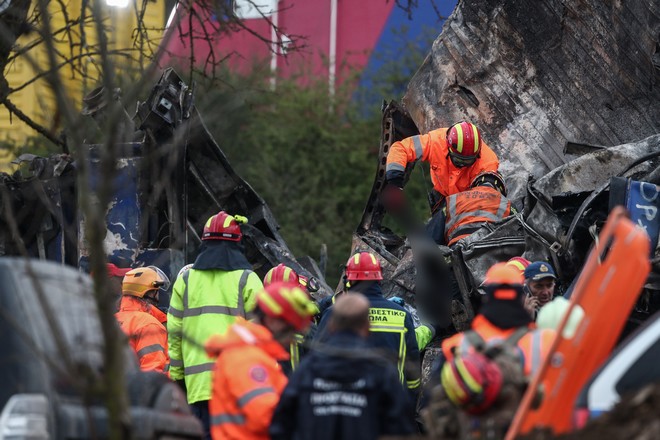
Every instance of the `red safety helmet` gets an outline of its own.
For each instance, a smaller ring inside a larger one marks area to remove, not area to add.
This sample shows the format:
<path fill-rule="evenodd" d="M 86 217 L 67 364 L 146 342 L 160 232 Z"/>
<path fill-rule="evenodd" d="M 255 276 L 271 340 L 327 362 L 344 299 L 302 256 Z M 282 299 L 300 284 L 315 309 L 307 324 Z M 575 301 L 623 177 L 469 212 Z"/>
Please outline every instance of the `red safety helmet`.
<path fill-rule="evenodd" d="M 507 267 L 508 266 L 513 267 L 518 270 L 521 274 L 524 274 L 525 269 L 531 264 L 531 262 L 525 258 L 516 256 L 517 257 L 513 257 L 506 262 Z"/>
<path fill-rule="evenodd" d="M 366 252 L 361 252 L 352 256 L 348 261 L 346 265 L 346 278 L 348 281 L 369 280 L 382 280 L 382 271 L 380 263 L 376 257 L 372 253 Z"/>
<path fill-rule="evenodd" d="M 503 178 L 500 173 L 491 171 L 487 171 L 479 174 L 474 178 L 470 184 L 470 188 L 481 186 L 489 186 L 495 189 L 505 196 L 507 195 L 507 189 Z"/>
<path fill-rule="evenodd" d="M 301 288 L 306 290 L 311 293 L 316 292 L 321 288 L 317 279 L 313 277 L 308 277 L 298 274 L 291 268 L 283 264 L 279 264 L 269 270 L 264 278 L 263 283 L 265 287 L 273 283 L 280 282 L 291 283 L 298 284 Z"/>
<path fill-rule="evenodd" d="M 522 287 L 524 280 L 524 275 L 516 268 L 503 261 L 494 265 L 487 271 L 483 285 L 487 293 L 495 299 L 500 300 L 515 300 L 522 291 Z"/>
<path fill-rule="evenodd" d="M 202 240 L 217 240 L 240 241 L 242 237 L 242 233 L 239 224 L 248 222 L 245 217 L 237 216 L 232 216 L 221 210 L 219 213 L 209 218 L 204 227 L 202 236 Z"/>
<path fill-rule="evenodd" d="M 472 165 L 480 155 L 482 142 L 480 133 L 478 129 L 474 124 L 467 122 L 461 122 L 454 125 L 448 129 L 446 138 L 450 157 L 455 166 L 459 167 L 463 167 Z"/>
<path fill-rule="evenodd" d="M 107 272 L 109 277 L 123 277 L 129 272 L 133 269 L 131 268 L 121 268 L 117 266 L 113 263 L 106 263 Z"/>
<path fill-rule="evenodd" d="M 448 397 L 453 404 L 470 414 L 475 415 L 481 414 L 495 402 L 501 390 L 503 381 L 501 369 L 495 362 L 478 351 L 455 357 L 450 361 L 445 362 L 441 371 L 441 383 Z"/>
<path fill-rule="evenodd" d="M 307 294 L 296 284 L 279 282 L 270 284 L 257 294 L 256 302 L 259 309 L 268 316 L 282 319 L 292 326 L 297 331 L 303 331 L 309 324 L 313 316 L 318 310 Z"/>
<path fill-rule="evenodd" d="M 269 270 L 264 278 L 263 284 L 265 288 L 266 287 L 271 284 L 281 282 L 288 283 L 299 284 L 299 276 L 294 270 L 287 266 L 283 264 L 279 264 Z"/>

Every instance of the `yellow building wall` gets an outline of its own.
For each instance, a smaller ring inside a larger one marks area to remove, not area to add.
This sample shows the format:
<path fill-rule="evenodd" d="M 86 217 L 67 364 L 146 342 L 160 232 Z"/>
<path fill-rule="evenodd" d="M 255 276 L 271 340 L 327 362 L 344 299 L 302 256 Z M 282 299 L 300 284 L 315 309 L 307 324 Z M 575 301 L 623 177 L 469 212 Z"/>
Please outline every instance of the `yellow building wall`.
<path fill-rule="evenodd" d="M 91 11 L 87 10 L 84 30 L 87 52 L 81 48 L 82 34 L 80 24 L 71 25 L 66 32 L 66 19 L 79 21 L 81 12 L 81 0 L 65 0 L 66 11 L 62 10 L 61 2 L 49 2 L 50 16 L 56 50 L 58 54 L 58 70 L 66 93 L 77 110 L 81 108 L 83 95 L 99 85 L 102 60 L 93 52 L 98 52 L 96 26 L 91 21 Z M 123 55 L 112 55 L 111 59 L 119 73 L 138 72 L 147 66 L 161 39 L 167 17 L 165 0 L 129 0 L 126 7 L 103 7 L 107 15 L 102 23 L 109 43 L 108 50 L 119 52 Z M 31 82 L 39 70 L 46 71 L 49 65 L 45 44 L 41 42 L 23 55 L 17 57 L 6 66 L 5 75 L 10 87 L 16 90 L 8 97 L 21 111 L 55 135 L 62 129 L 62 119 L 58 114 L 54 96 L 48 82 L 44 79 Z M 26 139 L 39 135 L 35 131 L 9 112 L 4 106 L 0 106 L 0 170 L 7 171 L 9 162 L 13 159 L 13 151 L 6 147 L 8 143 L 22 144 Z M 36 41 L 37 33 L 19 38 L 17 48 L 27 47 Z M 142 45 L 137 37 L 138 20 L 136 12 L 136 5 L 140 15 L 145 7 L 142 25 Z M 40 68 L 35 69 L 27 57 L 32 57 Z"/>

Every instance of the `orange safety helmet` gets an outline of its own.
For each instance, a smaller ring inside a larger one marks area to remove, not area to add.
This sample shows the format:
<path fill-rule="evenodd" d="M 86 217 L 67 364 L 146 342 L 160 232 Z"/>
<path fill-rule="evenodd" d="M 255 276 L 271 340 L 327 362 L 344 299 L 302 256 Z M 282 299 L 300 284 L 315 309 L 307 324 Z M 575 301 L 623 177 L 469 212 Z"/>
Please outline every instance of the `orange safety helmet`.
<path fill-rule="evenodd" d="M 278 282 L 270 284 L 257 294 L 256 302 L 258 307 L 265 315 L 284 320 L 289 324 L 297 331 L 303 331 L 309 324 L 313 316 L 318 310 L 307 294 L 297 284 Z"/>
<path fill-rule="evenodd" d="M 124 277 L 122 283 L 122 294 L 142 298 L 149 292 L 156 291 L 160 289 L 167 290 L 170 284 L 169 278 L 158 268 L 154 266 L 131 269 Z"/>
<path fill-rule="evenodd" d="M 448 397 L 453 404 L 470 414 L 475 415 L 481 414 L 495 402 L 501 390 L 503 381 L 501 369 L 495 362 L 479 352 L 476 352 L 454 357 L 451 361 L 446 361 L 441 370 L 441 383 Z"/>
<path fill-rule="evenodd" d="M 487 293 L 495 299 L 502 300 L 515 300 L 521 292 L 524 279 L 523 275 L 517 268 L 513 267 L 507 263 L 502 262 L 494 265 L 487 271 L 483 285 Z"/>
<path fill-rule="evenodd" d="M 221 210 L 219 213 L 209 218 L 204 227 L 202 236 L 202 240 L 217 240 L 240 241 L 242 237 L 242 233 L 240 228 L 239 223 L 247 223 L 247 218 L 240 216 L 232 216 Z"/>
<path fill-rule="evenodd" d="M 474 178 L 470 184 L 470 188 L 481 186 L 489 186 L 495 189 L 505 196 L 507 195 L 507 190 L 506 185 L 503 178 L 499 172 L 487 171 L 479 174 Z"/>
<path fill-rule="evenodd" d="M 458 167 L 463 167 L 472 165 L 480 155 L 482 142 L 480 133 L 478 129 L 474 124 L 465 121 L 452 125 L 447 132 L 447 140 L 449 155 L 453 163 Z"/>
<path fill-rule="evenodd" d="M 346 268 L 346 278 L 348 281 L 369 280 L 383 280 L 382 271 L 380 263 L 373 253 L 365 252 L 361 252 L 354 255 L 347 261 Z"/>

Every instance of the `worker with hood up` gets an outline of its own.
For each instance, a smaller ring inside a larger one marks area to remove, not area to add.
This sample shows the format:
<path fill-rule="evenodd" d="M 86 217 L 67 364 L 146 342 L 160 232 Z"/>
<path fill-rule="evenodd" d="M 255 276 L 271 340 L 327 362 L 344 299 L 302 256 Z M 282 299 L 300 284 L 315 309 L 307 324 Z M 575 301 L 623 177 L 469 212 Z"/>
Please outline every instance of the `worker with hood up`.
<path fill-rule="evenodd" d="M 168 315 L 169 351 L 171 360 L 170 376 L 186 390 L 188 402 L 193 412 L 203 423 L 207 439 L 210 439 L 210 431 L 208 402 L 211 397 L 211 373 L 215 362 L 206 353 L 202 347 L 212 334 L 223 333 L 237 318 L 246 316 L 246 311 L 254 307 L 257 292 L 263 288 L 261 280 L 251 269 L 251 265 L 246 258 L 241 242 L 242 234 L 240 223 L 246 223 L 247 219 L 240 216 L 232 216 L 223 211 L 209 218 L 204 227 L 200 252 L 192 267 L 175 280 Z"/>

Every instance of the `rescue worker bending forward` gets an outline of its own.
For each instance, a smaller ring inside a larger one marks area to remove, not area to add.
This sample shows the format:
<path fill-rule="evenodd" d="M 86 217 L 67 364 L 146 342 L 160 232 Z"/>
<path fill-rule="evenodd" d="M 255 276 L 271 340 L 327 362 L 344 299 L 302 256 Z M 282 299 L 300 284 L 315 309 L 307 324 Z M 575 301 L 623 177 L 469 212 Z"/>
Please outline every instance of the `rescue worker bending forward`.
<path fill-rule="evenodd" d="M 207 354 L 217 358 L 213 375 L 213 392 L 210 404 L 211 430 L 213 440 L 243 439 L 269 439 L 268 431 L 272 416 L 287 379 L 277 361 L 288 359 L 287 350 L 296 333 L 304 333 L 307 328 L 316 309 L 306 294 L 295 284 L 275 283 L 268 286 L 257 295 L 257 302 L 252 323 L 239 317 L 223 336 L 211 336 L 206 345 Z"/>
<path fill-rule="evenodd" d="M 362 293 L 369 300 L 370 306 L 369 312 L 371 324 L 368 342 L 371 347 L 382 350 L 384 355 L 392 358 L 396 363 L 401 381 L 412 394 L 411 398 L 416 400 L 420 391 L 421 379 L 421 365 L 414 324 L 409 312 L 402 307 L 383 297 L 380 282 L 383 278 L 380 263 L 373 254 L 366 252 L 361 252 L 351 257 L 347 263 L 345 276 L 349 291 Z M 317 333 L 319 341 L 323 342 L 326 336 L 328 324 L 334 307 L 330 307 L 322 317 Z"/>
<path fill-rule="evenodd" d="M 499 165 L 498 157 L 483 140 L 477 126 L 468 122 L 460 122 L 448 128 L 439 128 L 426 134 L 409 137 L 393 144 L 387 156 L 386 173 L 387 185 L 383 188 L 382 201 L 387 211 L 395 214 L 401 211 L 404 205 L 403 188 L 406 167 L 421 160 L 430 164 L 430 173 L 437 200 L 432 210 L 433 217 L 427 226 L 428 232 L 437 243 L 443 240 L 444 216 L 440 208 L 445 198 L 457 193 L 468 190 L 476 177 L 483 172 L 497 172 Z"/>
<path fill-rule="evenodd" d="M 238 220 L 245 223 L 247 219 L 238 216 L 234 217 L 222 211 L 208 219 L 203 229 L 201 250 L 192 268 L 186 271 L 175 281 L 168 316 L 169 352 L 171 359 L 170 377 L 186 390 L 188 402 L 193 412 L 204 424 L 206 438 L 210 438 L 208 402 L 211 397 L 211 372 L 215 362 L 204 352 L 203 345 L 211 335 L 224 332 L 239 317 L 245 317 L 246 311 L 254 306 L 256 293 L 263 288 L 260 278 L 251 270 L 251 266 L 244 255 L 241 243 L 242 234 Z"/>
<path fill-rule="evenodd" d="M 141 370 L 166 372 L 169 367 L 169 360 L 167 352 L 167 331 L 164 325 L 167 316 L 157 308 L 159 291 L 161 289 L 166 290 L 169 286 L 169 280 L 160 269 L 152 266 L 129 270 L 123 278 L 122 287 L 122 295 L 119 310 L 115 315 L 123 331 L 129 337 L 129 344 L 137 356 Z"/>

